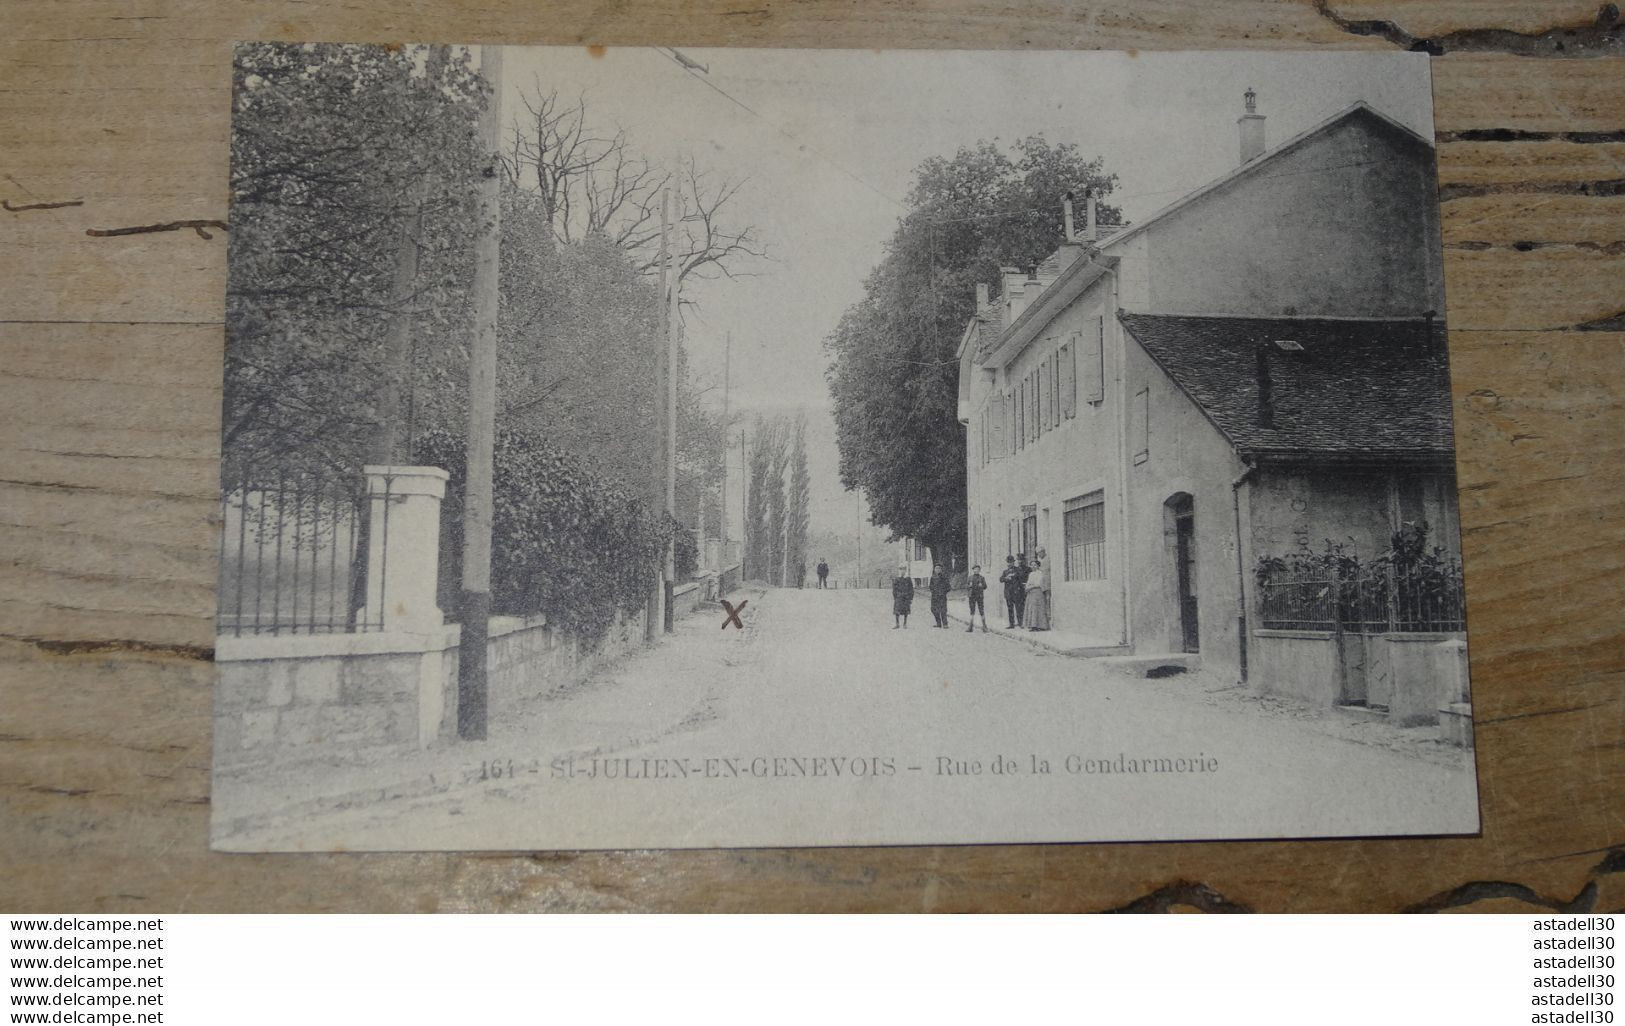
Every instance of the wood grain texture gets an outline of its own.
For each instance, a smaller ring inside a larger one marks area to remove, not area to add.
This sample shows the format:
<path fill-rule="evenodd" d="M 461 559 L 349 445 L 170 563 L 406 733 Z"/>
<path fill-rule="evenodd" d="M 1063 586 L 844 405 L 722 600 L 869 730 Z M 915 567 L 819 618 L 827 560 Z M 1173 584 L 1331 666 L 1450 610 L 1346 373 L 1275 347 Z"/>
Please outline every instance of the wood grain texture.
<path fill-rule="evenodd" d="M 0 195 L 11 207 L 77 201 L 78 205 L 0 212 L 0 768 L 0 909 L 45 911 L 874 910 L 1625 910 L 1625 632 L 1621 626 L 1625 554 L 1625 73 L 1617 15 L 1592 3 L 1446 0 L 1031 3 L 648 0 L 354 0 L 338 5 L 289 0 L 5 0 L 0 9 Z M 225 217 L 229 42 L 248 38 L 855 47 L 1280 48 L 1432 49 L 1434 73 L 1484 830 L 1482 838 L 1341 841 L 497 855 L 243 856 L 207 852 L 216 469 L 226 240 L 187 230 L 106 238 L 86 230 Z"/>

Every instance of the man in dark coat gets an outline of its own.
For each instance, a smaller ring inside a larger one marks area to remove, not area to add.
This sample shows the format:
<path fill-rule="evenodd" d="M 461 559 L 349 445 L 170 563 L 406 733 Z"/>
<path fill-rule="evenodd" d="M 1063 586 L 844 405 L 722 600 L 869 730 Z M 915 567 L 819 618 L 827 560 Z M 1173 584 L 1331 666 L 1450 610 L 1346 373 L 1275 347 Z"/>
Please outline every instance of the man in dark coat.
<path fill-rule="evenodd" d="M 901 627 L 906 629 L 908 616 L 911 610 L 914 588 L 913 581 L 907 576 L 907 567 L 899 569 L 892 583 L 892 591 L 894 603 L 894 629 Z"/>
<path fill-rule="evenodd" d="M 931 610 L 936 627 L 946 629 L 948 625 L 947 608 L 947 600 L 951 585 L 949 576 L 945 567 L 939 565 L 934 567 L 930 583 Z"/>
<path fill-rule="evenodd" d="M 1025 601 L 1025 585 L 1031 569 L 1026 564 L 1025 553 L 1021 553 L 1016 556 L 1007 557 L 1007 567 L 1001 574 L 999 580 L 1003 586 L 1009 619 L 1009 628 L 1014 629 L 1023 625 Z"/>
<path fill-rule="evenodd" d="M 974 632 L 976 615 L 980 612 L 984 633 L 987 632 L 984 595 L 988 583 L 981 573 L 979 565 L 973 567 L 968 583 L 969 603 L 969 618 L 970 624 L 967 628 L 967 632 Z"/>
<path fill-rule="evenodd" d="M 818 580 L 818 589 L 826 589 L 826 583 L 829 572 L 829 567 L 826 561 L 821 558 L 816 567 L 816 571 Z"/>

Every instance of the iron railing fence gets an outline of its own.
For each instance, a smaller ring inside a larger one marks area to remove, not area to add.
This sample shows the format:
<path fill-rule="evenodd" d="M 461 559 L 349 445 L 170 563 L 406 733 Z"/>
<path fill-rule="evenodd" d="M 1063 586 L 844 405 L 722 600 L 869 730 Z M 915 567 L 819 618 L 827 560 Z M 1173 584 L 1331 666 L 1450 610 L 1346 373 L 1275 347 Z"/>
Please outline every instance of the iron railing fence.
<path fill-rule="evenodd" d="M 358 472 L 318 473 L 304 470 L 250 469 L 223 483 L 217 632 L 222 635 L 306 635 L 382 631 L 387 588 L 390 495 L 387 477 L 382 493 L 369 497 L 366 477 Z M 369 588 L 369 551 L 381 554 L 375 576 Z M 375 518 L 371 507 L 381 499 Z"/>
<path fill-rule="evenodd" d="M 1266 629 L 1337 630 L 1362 634 L 1459 632 L 1465 630 L 1464 593 L 1461 568 L 1457 565 L 1406 572 L 1389 569 L 1364 569 L 1349 578 L 1323 572 L 1273 574 L 1260 584 L 1261 626 Z"/>

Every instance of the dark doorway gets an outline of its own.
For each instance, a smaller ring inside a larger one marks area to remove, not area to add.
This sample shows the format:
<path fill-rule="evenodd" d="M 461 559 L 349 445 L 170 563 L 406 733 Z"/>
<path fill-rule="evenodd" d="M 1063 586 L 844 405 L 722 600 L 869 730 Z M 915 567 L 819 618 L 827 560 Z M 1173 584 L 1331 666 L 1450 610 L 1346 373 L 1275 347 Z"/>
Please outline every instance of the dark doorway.
<path fill-rule="evenodd" d="M 1194 529 L 1194 501 L 1189 494 L 1181 494 L 1169 500 L 1168 505 L 1174 521 L 1174 544 L 1173 549 L 1177 586 L 1177 595 L 1182 651 L 1193 654 L 1199 651 L 1198 604 L 1197 594 L 1196 541 Z"/>

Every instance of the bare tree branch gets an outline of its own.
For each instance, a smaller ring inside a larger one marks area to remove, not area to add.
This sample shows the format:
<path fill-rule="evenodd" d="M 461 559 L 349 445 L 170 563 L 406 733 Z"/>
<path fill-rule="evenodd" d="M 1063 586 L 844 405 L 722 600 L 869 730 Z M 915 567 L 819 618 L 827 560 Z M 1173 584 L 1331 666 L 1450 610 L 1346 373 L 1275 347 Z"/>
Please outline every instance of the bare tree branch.
<path fill-rule="evenodd" d="M 555 91 L 545 91 L 539 80 L 523 99 L 525 108 L 512 149 L 514 178 L 536 191 L 554 237 L 563 244 L 598 235 L 627 252 L 641 274 L 657 274 L 661 194 L 669 189 L 676 197 L 675 240 L 678 280 L 747 277 L 744 267 L 768 255 L 755 226 L 737 227 L 727 224 L 729 206 L 745 183 L 745 179 L 714 179 L 689 156 L 672 171 L 650 163 L 635 152 L 623 129 L 606 136 L 593 129 L 584 95 L 568 102 Z"/>

